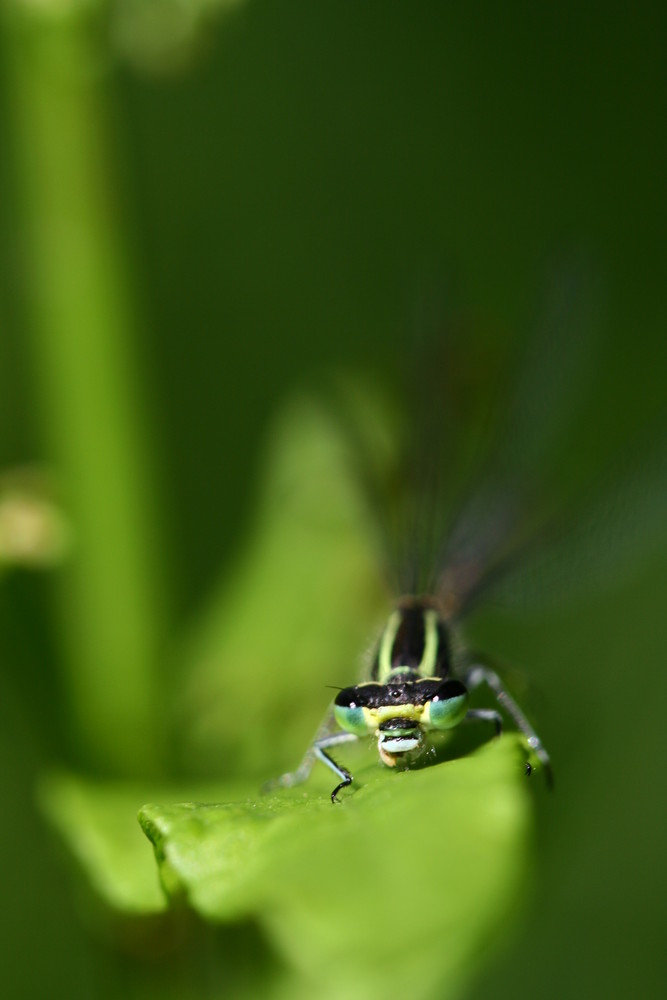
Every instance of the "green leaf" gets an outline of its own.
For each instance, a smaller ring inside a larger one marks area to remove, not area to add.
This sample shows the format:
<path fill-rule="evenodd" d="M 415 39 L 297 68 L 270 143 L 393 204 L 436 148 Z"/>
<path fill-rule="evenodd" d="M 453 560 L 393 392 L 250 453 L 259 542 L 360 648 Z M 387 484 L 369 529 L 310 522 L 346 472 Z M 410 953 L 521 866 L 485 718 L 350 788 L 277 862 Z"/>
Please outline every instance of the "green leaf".
<path fill-rule="evenodd" d="M 221 797 L 221 788 L 214 786 L 182 788 L 176 785 L 157 785 L 145 782 L 108 781 L 94 780 L 63 771 L 56 771 L 43 776 L 37 786 L 36 795 L 39 808 L 68 851 L 73 861 L 98 899 L 118 913 L 132 915 L 146 915 L 166 910 L 167 900 L 156 871 L 151 850 L 137 825 L 137 811 L 147 797 L 170 799 L 196 794 L 203 798 Z M 256 786 L 226 786 L 226 794 L 239 795 L 257 792 Z"/>
<path fill-rule="evenodd" d="M 64 773 L 55 773 L 42 780 L 38 789 L 39 804 L 54 828 L 65 843 L 96 894 L 113 909 L 131 914 L 147 914 L 165 909 L 165 899 L 144 841 L 136 827 L 137 808 L 146 792 L 146 786 L 122 783 L 112 784 L 90 781 Z"/>
<path fill-rule="evenodd" d="M 481 953 L 505 931 L 525 885 L 531 823 L 529 792 L 515 738 L 506 737 L 468 757 L 416 771 L 394 773 L 370 763 L 355 769 L 355 790 L 334 806 L 328 799 L 332 777 L 321 769 L 312 786 L 305 786 L 254 800 L 209 804 L 146 805 L 140 812 L 140 824 L 153 844 L 164 889 L 172 900 L 185 901 L 209 921 L 232 921 L 255 916 L 286 961 L 319 996 L 370 999 L 388 994 L 444 999 L 458 995 L 476 971 Z"/>

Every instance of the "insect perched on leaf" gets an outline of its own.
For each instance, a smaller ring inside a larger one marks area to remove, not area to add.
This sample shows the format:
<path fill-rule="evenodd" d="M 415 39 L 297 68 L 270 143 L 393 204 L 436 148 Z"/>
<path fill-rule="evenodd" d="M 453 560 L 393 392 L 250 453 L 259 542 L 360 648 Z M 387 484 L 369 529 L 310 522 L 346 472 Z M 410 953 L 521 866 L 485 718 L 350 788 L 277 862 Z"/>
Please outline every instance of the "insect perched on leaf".
<path fill-rule="evenodd" d="M 421 596 L 400 598 L 380 638 L 369 680 L 341 690 L 333 701 L 333 718 L 343 732 L 319 734 L 310 753 L 329 766 L 340 780 L 330 795 L 336 802 L 338 792 L 352 782 L 352 774 L 333 760 L 328 750 L 364 736 L 376 736 L 380 759 L 386 766 L 393 767 L 400 761 L 420 754 L 427 744 L 429 734 L 450 730 L 464 721 L 492 722 L 498 735 L 502 732 L 502 715 L 497 709 L 469 708 L 469 691 L 486 683 L 496 695 L 499 703 L 525 736 L 528 746 L 544 767 L 551 782 L 551 771 L 549 757 L 538 736 L 517 704 L 505 689 L 497 673 L 482 663 L 475 663 L 462 678 L 452 676 L 449 631 L 446 616 L 436 598 Z M 305 779 L 311 767 L 310 754 L 298 772 L 279 779 L 282 784 L 290 785 Z M 531 764 L 526 762 L 527 773 L 532 772 Z"/>
<path fill-rule="evenodd" d="M 524 557 L 542 549 L 548 552 L 561 545 L 563 523 L 556 505 L 568 492 L 548 466 L 548 455 L 567 448 L 567 431 L 574 428 L 572 403 L 586 382 L 591 343 L 582 326 L 571 322 L 571 288 L 559 282 L 535 337 L 531 341 L 515 379 L 504 382 L 503 403 L 472 415 L 459 401 L 466 398 L 469 379 L 451 332 L 441 328 L 413 351 L 422 357 L 413 385 L 402 393 L 413 422 L 392 475 L 377 476 L 372 451 L 355 427 L 351 427 L 356 463 L 381 528 L 398 598 L 376 644 L 364 681 L 340 690 L 300 767 L 272 782 L 287 788 L 306 780 L 316 759 L 327 765 L 338 779 L 330 799 L 353 782 L 353 775 L 332 756 L 333 750 L 365 737 L 375 738 L 380 760 L 386 767 L 411 766 L 440 734 L 470 722 L 490 725 L 498 736 L 508 721 L 524 736 L 527 775 L 537 762 L 552 784 L 551 760 L 537 733 L 489 660 L 467 650 L 461 636 L 461 624 L 482 597 L 510 592 L 521 577 Z M 471 694 L 484 687 L 495 697 L 495 707 L 472 707 Z M 524 590 L 534 587 L 535 577 L 526 576 Z"/>

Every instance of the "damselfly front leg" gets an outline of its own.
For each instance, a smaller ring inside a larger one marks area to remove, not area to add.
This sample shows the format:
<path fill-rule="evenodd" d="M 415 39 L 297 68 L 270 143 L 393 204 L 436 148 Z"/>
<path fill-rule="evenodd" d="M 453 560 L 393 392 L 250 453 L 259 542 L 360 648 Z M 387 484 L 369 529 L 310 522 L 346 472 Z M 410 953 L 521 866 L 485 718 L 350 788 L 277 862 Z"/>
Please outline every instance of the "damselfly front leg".
<path fill-rule="evenodd" d="M 333 803 L 337 802 L 337 793 L 343 788 L 351 784 L 353 779 L 351 774 L 347 770 L 336 763 L 326 751 L 332 747 L 340 744 L 358 740 L 358 736 L 354 734 L 345 732 L 340 732 L 321 739 L 315 742 L 312 749 L 316 757 L 332 769 L 337 776 L 341 779 L 339 784 L 335 787 L 331 794 L 331 800 Z"/>
<path fill-rule="evenodd" d="M 333 712 L 329 712 L 320 726 L 312 743 L 302 760 L 299 766 L 295 771 L 285 773 L 276 778 L 271 780 L 264 785 L 264 791 L 268 792 L 278 787 L 290 788 L 302 783 L 307 780 L 317 759 L 324 763 L 336 774 L 340 781 L 331 794 L 332 803 L 338 801 L 336 797 L 337 793 L 352 782 L 352 777 L 348 771 L 337 764 L 326 751 L 332 747 L 345 743 L 355 741 L 359 738 L 354 733 L 336 731 L 336 723 Z"/>

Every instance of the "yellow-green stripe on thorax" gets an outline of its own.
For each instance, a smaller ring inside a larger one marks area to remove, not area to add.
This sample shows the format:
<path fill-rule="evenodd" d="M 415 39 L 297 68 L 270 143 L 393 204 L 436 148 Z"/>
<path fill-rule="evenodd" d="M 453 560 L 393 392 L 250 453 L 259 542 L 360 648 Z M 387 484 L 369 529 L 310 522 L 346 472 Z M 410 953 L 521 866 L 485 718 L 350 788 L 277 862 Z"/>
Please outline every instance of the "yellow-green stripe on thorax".
<path fill-rule="evenodd" d="M 389 679 L 397 678 L 404 672 L 416 673 L 421 677 L 434 677 L 439 648 L 440 636 L 437 611 L 431 608 L 419 609 L 423 630 L 423 651 L 419 663 L 397 663 L 394 651 L 399 631 L 405 620 L 405 610 L 398 608 L 390 616 L 380 641 L 377 659 L 377 671 L 376 678 L 379 683 L 386 683 Z"/>

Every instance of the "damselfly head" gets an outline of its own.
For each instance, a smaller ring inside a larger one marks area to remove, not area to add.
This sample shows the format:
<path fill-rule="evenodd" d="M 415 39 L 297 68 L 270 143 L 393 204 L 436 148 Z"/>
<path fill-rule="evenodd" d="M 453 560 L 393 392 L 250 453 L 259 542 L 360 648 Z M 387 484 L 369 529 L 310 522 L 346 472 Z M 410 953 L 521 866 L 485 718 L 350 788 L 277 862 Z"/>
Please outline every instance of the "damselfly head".
<path fill-rule="evenodd" d="M 341 690 L 334 701 L 334 715 L 339 727 L 358 736 L 377 736 L 380 759 L 388 766 L 395 766 L 396 758 L 408 753 L 420 752 L 424 746 L 424 734 L 429 731 L 446 730 L 458 724 L 467 713 L 468 695 L 464 684 L 457 679 L 423 678 L 407 668 L 398 668 L 387 683 L 368 682 Z"/>

